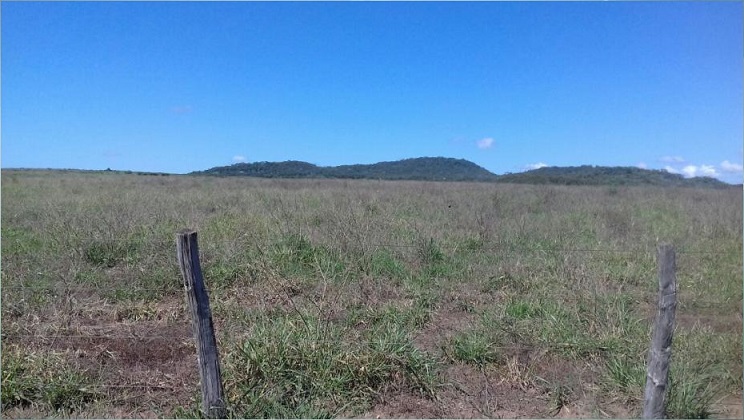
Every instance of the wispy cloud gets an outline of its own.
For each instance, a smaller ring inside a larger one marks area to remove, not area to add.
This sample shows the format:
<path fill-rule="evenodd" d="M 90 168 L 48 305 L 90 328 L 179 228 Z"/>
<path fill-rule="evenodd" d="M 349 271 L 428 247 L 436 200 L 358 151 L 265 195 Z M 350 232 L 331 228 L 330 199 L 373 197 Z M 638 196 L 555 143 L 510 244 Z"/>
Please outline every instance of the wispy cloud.
<path fill-rule="evenodd" d="M 531 170 L 538 169 L 543 167 L 547 167 L 548 165 L 542 162 L 537 162 L 539 163 L 530 164 L 526 165 L 525 168 L 527 170 Z"/>
<path fill-rule="evenodd" d="M 477 142 L 477 147 L 480 149 L 488 149 L 492 147 L 494 142 L 494 139 L 489 137 L 490 138 L 484 138 L 478 141 Z"/>
<path fill-rule="evenodd" d="M 235 163 L 243 163 L 247 161 L 247 159 L 243 156 L 239 155 L 235 155 L 234 157 L 233 155 L 232 161 Z"/>
<path fill-rule="evenodd" d="M 725 172 L 732 173 L 739 173 L 743 172 L 744 168 L 742 165 L 729 162 L 728 160 L 724 160 L 720 165 L 721 170 Z"/>
<path fill-rule="evenodd" d="M 664 171 L 665 170 L 670 173 L 675 174 L 679 174 L 680 172 L 680 171 L 668 165 L 664 167 Z"/>
<path fill-rule="evenodd" d="M 641 162 L 637 164 L 636 167 L 642 169 L 646 169 L 648 168 L 646 163 L 642 162 Z"/>
<path fill-rule="evenodd" d="M 659 161 L 667 163 L 681 163 L 685 162 L 685 159 L 680 156 L 662 156 L 659 160 Z"/>

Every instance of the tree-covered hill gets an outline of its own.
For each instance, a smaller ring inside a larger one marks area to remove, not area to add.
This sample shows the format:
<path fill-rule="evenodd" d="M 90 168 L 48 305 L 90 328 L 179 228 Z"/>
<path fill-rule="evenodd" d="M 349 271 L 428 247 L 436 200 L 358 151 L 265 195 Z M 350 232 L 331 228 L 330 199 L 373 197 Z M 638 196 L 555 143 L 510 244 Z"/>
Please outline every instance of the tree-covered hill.
<path fill-rule="evenodd" d="M 345 165 L 333 167 L 320 167 L 309 163 L 296 161 L 275 162 L 239 163 L 233 165 L 213 168 L 192 174 L 227 176 L 246 176 L 276 178 L 336 178 L 359 179 L 410 180 L 457 181 L 491 181 L 495 179 L 496 175 L 473 163 L 463 159 L 435 157 L 422 157 L 389 162 L 383 162 L 372 164 Z"/>
<path fill-rule="evenodd" d="M 267 162 L 245 163 L 238 163 L 228 166 L 216 167 L 203 171 L 192 172 L 191 174 L 198 174 L 224 176 L 242 176 L 272 178 L 320 178 L 325 177 L 323 173 L 323 168 L 310 163 L 299 161 L 285 161 L 283 162 Z"/>
<path fill-rule="evenodd" d="M 446 181 L 490 181 L 495 179 L 496 175 L 470 161 L 462 159 L 446 158 L 436 158 L 424 157 L 388 162 L 383 162 L 367 165 L 345 165 L 327 168 L 329 175 L 335 178 L 363 178 L 395 180 L 423 180 Z"/>
<path fill-rule="evenodd" d="M 585 165 L 576 167 L 545 167 L 520 173 L 502 175 L 497 178 L 497 182 L 510 183 L 571 185 L 604 185 L 627 186 L 678 186 L 701 187 L 730 187 L 732 186 L 713 178 L 707 177 L 684 178 L 682 175 L 670 173 L 662 170 L 651 170 L 634 167 L 610 167 Z"/>
<path fill-rule="evenodd" d="M 423 157 L 371 164 L 344 165 L 332 167 L 321 167 L 310 163 L 297 161 L 243 163 L 218 167 L 190 173 L 194 175 L 243 176 L 273 178 L 324 178 L 445 181 L 478 181 L 508 183 L 570 185 L 652 186 L 679 186 L 724 188 L 733 186 L 709 177 L 685 178 L 681 175 L 659 170 L 650 170 L 633 167 L 610 167 L 585 165 L 576 167 L 546 167 L 519 173 L 512 173 L 497 175 L 467 160 L 441 157 Z"/>

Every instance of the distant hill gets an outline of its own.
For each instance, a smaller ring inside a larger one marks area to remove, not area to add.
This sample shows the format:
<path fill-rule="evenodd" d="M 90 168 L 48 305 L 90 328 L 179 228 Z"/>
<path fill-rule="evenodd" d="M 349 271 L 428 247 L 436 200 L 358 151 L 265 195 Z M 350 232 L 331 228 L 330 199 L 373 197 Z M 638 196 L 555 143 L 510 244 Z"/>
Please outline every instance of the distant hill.
<path fill-rule="evenodd" d="M 733 186 L 716 179 L 708 177 L 685 178 L 681 175 L 661 170 L 650 170 L 633 167 L 609 167 L 584 165 L 576 167 L 545 167 L 520 173 L 507 174 L 498 176 L 497 182 L 510 183 L 540 184 L 577 185 L 651 186 L 662 186 L 669 187 L 676 186 L 726 188 Z"/>
<path fill-rule="evenodd" d="M 507 183 L 568 185 L 652 186 L 679 186 L 724 188 L 733 186 L 709 177 L 685 178 L 681 175 L 659 170 L 649 170 L 632 167 L 579 166 L 575 167 L 546 167 L 519 173 L 497 175 L 467 160 L 441 157 L 424 157 L 371 164 L 344 165 L 332 167 L 321 167 L 310 163 L 299 161 L 240 163 L 193 172 L 189 175 L 239 176 L 273 178 L 333 178 L 356 179 L 411 180 L 447 181 L 477 181 Z"/>
<path fill-rule="evenodd" d="M 320 167 L 309 163 L 297 161 L 245 163 L 239 163 L 228 166 L 218 167 L 190 174 L 228 176 L 246 176 L 276 178 L 335 178 L 358 179 L 411 180 L 454 181 L 492 181 L 496 179 L 496 175 L 481 167 L 467 160 L 441 157 L 423 157 L 371 164 L 344 165 L 333 167 Z"/>
<path fill-rule="evenodd" d="M 345 165 L 329 168 L 329 174 L 335 178 L 364 178 L 398 180 L 422 180 L 445 181 L 491 181 L 495 179 L 496 175 L 472 162 L 462 159 L 437 157 L 435 158 L 427 157 L 387 162 L 383 162 L 367 165 Z"/>
<path fill-rule="evenodd" d="M 216 167 L 203 171 L 192 172 L 191 174 L 215 175 L 220 176 L 241 176 L 271 178 L 321 178 L 326 177 L 322 168 L 310 163 L 299 161 L 287 161 L 283 162 L 267 162 L 245 163 L 239 163 L 228 166 Z"/>

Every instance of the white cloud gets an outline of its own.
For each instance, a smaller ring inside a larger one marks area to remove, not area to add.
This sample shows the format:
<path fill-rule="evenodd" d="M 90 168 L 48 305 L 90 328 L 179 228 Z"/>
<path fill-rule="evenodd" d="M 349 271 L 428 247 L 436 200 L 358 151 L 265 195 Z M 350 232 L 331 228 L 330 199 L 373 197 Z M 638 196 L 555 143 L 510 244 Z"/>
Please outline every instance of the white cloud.
<path fill-rule="evenodd" d="M 478 141 L 477 142 L 477 147 L 480 149 L 487 149 L 492 147 L 494 141 L 493 138 L 484 138 Z"/>
<path fill-rule="evenodd" d="M 525 166 L 526 171 L 527 170 L 531 170 L 538 169 L 543 167 L 547 167 L 548 165 L 542 162 L 538 162 L 540 163 L 529 164 Z"/>
<path fill-rule="evenodd" d="M 685 159 L 680 156 L 662 156 L 662 157 L 658 159 L 663 162 L 670 163 L 681 163 L 685 162 Z"/>
<path fill-rule="evenodd" d="M 698 166 L 692 165 L 686 165 L 681 171 L 686 178 L 690 178 L 699 176 L 706 177 L 717 177 L 720 175 L 716 170 L 714 166 L 710 165 L 702 165 Z"/>
<path fill-rule="evenodd" d="M 682 172 L 686 178 L 696 177 L 695 176 L 697 171 L 697 167 L 693 165 L 689 165 L 682 168 Z"/>
<path fill-rule="evenodd" d="M 665 170 L 670 173 L 674 174 L 678 174 L 681 172 L 677 170 L 667 165 L 667 166 L 664 167 L 664 171 Z"/>
<path fill-rule="evenodd" d="M 647 169 L 647 167 L 646 163 L 642 162 L 641 162 L 636 165 L 636 167 L 637 167 L 641 169 Z"/>
<path fill-rule="evenodd" d="M 238 155 L 237 155 L 233 157 L 232 160 L 235 163 L 242 163 L 247 161 L 247 160 L 244 156 Z"/>
<path fill-rule="evenodd" d="M 732 173 L 738 173 L 743 172 L 744 168 L 742 165 L 729 162 L 728 160 L 724 160 L 720 165 L 722 171 Z"/>
<path fill-rule="evenodd" d="M 713 165 L 700 165 L 699 169 L 701 176 L 715 177 L 719 177 L 721 174 L 717 171 Z"/>

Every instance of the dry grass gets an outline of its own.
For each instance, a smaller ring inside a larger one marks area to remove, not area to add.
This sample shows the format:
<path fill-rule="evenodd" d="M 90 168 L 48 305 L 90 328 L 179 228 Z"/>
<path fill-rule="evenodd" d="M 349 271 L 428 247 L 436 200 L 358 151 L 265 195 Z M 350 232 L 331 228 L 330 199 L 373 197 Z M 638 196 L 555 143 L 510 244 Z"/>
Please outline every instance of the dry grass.
<path fill-rule="evenodd" d="M 322 180 L 274 180 L 2 171 L 2 411 L 4 416 L 139 417 L 198 416 L 198 377 L 175 257 L 175 232 L 186 227 L 198 230 L 203 270 L 210 290 L 231 416 L 240 417 L 487 417 L 625 417 L 639 414 L 644 365 L 656 297 L 655 246 L 663 241 L 678 247 L 679 322 L 673 350 L 673 389 L 670 412 L 678 416 L 726 416 L 719 401 L 742 400 L 742 191 L 733 190 L 525 186 L 488 184 Z"/>

